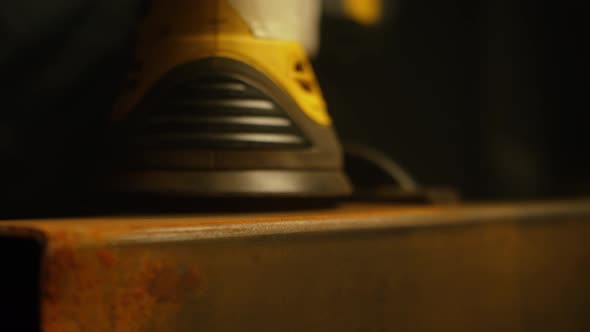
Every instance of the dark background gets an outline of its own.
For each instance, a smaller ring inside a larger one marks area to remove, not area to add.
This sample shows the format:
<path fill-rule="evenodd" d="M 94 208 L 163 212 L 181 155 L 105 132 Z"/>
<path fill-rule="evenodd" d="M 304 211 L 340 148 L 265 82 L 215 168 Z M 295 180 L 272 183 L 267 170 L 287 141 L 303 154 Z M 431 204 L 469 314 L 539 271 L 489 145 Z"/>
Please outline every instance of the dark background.
<path fill-rule="evenodd" d="M 324 22 L 323 49 L 317 64 L 326 95 L 338 128 L 345 140 L 360 141 L 382 149 L 404 166 L 423 184 L 458 188 L 466 199 L 479 200 L 534 199 L 578 196 L 590 193 L 589 133 L 585 115 L 587 108 L 587 53 L 583 52 L 587 39 L 587 14 L 581 2 L 567 1 L 486 0 L 401 0 L 394 6 L 389 1 L 390 14 L 385 24 L 378 28 L 361 28 L 348 21 L 331 19 Z"/>
<path fill-rule="evenodd" d="M 404 166 L 424 185 L 454 187 L 468 200 L 500 200 L 572 197 L 590 194 L 590 184 L 588 148 L 590 139 L 585 119 L 586 107 L 586 15 L 580 2 L 565 1 L 485 0 L 402 0 L 396 3 L 386 0 L 389 8 L 386 19 L 380 27 L 364 27 L 343 19 L 325 18 L 322 50 L 315 62 L 336 126 L 344 141 L 366 143 L 381 149 Z M 141 0 L 57 0 L 51 1 L 24 0 L 0 3 L 0 78 L 2 82 L 0 136 L 0 211 L 58 205 L 76 205 L 83 195 L 85 182 L 99 171 L 101 142 L 110 108 L 132 59 L 136 28 L 142 9 Z"/>

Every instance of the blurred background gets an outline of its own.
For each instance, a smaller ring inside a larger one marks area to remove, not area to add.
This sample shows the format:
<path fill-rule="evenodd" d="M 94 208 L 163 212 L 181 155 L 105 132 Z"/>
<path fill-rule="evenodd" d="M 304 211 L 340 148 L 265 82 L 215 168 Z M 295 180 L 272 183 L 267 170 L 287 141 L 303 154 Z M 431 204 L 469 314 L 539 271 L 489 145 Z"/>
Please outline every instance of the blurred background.
<path fill-rule="evenodd" d="M 323 19 L 321 51 L 314 63 L 342 141 L 368 144 L 382 150 L 406 168 L 421 183 L 427 186 L 456 188 L 466 200 L 520 200 L 575 197 L 590 194 L 590 159 L 587 152 L 590 140 L 584 116 L 586 109 L 586 90 L 585 17 L 581 2 L 565 1 L 487 0 L 386 0 L 386 16 L 381 26 L 367 27 L 343 18 L 328 16 Z M 101 145 L 111 105 L 132 63 L 136 29 L 144 4 L 139 0 L 54 0 L 50 2 L 24 0 L 0 3 L 0 78 L 3 82 L 0 130 L 0 211 L 36 206 L 75 205 L 84 194 L 84 185 L 100 165 Z"/>
<path fill-rule="evenodd" d="M 377 28 L 362 28 L 349 21 L 330 18 L 324 20 L 322 46 L 317 66 L 331 110 L 343 139 L 363 142 L 383 150 L 404 166 L 423 184 L 455 187 L 467 200 L 502 200 L 568 197 L 590 194 L 590 133 L 584 115 L 587 109 L 587 80 L 585 44 L 585 13 L 581 4 L 572 1 L 482 0 L 401 0 L 386 2 L 388 15 L 384 24 Z"/>

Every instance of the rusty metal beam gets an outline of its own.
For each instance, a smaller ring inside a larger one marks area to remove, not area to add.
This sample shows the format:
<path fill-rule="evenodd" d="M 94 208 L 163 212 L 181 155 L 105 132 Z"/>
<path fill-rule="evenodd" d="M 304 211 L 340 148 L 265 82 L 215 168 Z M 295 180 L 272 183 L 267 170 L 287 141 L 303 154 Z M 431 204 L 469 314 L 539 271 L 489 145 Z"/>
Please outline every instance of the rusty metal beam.
<path fill-rule="evenodd" d="M 533 331 L 589 331 L 590 324 L 590 200 L 565 203 L 486 206 L 409 207 L 381 204 L 348 204 L 335 208 L 282 213 L 170 216 L 99 217 L 76 219 L 0 222 L 0 243 L 30 238 L 39 244 L 40 326 L 46 332 L 95 331 Z M 4 297 L 0 300 L 9 303 L 14 299 Z M 3 251 L 11 251 L 6 245 L 0 245 Z"/>

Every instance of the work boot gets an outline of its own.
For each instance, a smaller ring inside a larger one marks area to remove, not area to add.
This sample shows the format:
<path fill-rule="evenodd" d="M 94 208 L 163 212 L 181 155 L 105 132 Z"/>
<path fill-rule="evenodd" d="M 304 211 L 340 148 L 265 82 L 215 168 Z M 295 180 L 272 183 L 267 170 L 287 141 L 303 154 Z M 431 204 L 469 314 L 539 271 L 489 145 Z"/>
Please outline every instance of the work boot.
<path fill-rule="evenodd" d="M 117 102 L 113 116 L 117 151 L 117 172 L 110 188 L 121 193 L 182 196 L 291 197 L 337 197 L 349 194 L 351 189 L 342 167 L 342 153 L 306 50 L 299 41 L 265 36 L 263 29 L 235 4 L 238 0 L 153 0 L 146 16 L 138 48 L 138 64 L 130 77 L 130 85 Z"/>

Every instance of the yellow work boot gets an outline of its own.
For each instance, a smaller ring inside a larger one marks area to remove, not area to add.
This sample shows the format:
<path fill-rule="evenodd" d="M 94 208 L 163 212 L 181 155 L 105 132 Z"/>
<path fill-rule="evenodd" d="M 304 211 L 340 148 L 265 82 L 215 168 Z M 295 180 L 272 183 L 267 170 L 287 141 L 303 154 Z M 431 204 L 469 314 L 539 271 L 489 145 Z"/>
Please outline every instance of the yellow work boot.
<path fill-rule="evenodd" d="M 121 155 L 114 190 L 126 193 L 191 196 L 239 196 L 334 197 L 350 194 L 351 187 L 342 169 L 342 153 L 316 79 L 305 50 L 299 42 L 259 36 L 231 0 L 154 0 L 144 22 L 138 53 L 138 70 L 130 76 L 133 86 L 125 92 L 116 104 L 114 118 Z"/>

